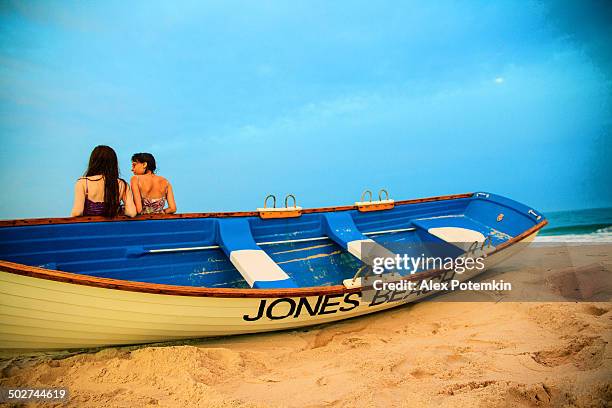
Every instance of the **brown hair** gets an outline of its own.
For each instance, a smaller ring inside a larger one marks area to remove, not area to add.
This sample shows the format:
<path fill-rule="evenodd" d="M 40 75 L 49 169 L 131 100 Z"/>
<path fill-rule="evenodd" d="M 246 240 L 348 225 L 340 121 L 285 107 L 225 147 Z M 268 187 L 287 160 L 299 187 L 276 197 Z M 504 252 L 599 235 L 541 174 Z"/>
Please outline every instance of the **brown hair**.
<path fill-rule="evenodd" d="M 120 201 L 119 192 L 118 180 L 123 183 L 124 187 L 127 187 L 127 183 L 122 179 L 119 178 L 119 173 L 117 156 L 115 152 L 110 146 L 100 145 L 95 147 L 90 156 L 88 167 L 84 175 L 85 177 L 89 177 L 101 174 L 104 178 L 104 212 L 105 216 L 112 218 L 118 214 Z"/>
<path fill-rule="evenodd" d="M 155 159 L 153 155 L 149 153 L 137 153 L 132 156 L 131 160 L 134 162 L 142 163 L 146 163 L 147 165 L 146 169 L 147 171 L 151 171 L 151 173 L 155 173 L 156 168 L 156 164 Z"/>

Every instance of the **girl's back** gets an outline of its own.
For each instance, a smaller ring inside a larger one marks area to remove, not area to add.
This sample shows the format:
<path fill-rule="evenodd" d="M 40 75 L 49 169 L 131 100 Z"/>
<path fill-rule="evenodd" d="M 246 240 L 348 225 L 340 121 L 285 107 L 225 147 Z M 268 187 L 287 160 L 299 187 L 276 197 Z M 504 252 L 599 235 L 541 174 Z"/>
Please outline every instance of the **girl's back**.
<path fill-rule="evenodd" d="M 137 212 L 145 214 L 163 213 L 170 214 L 176 212 L 176 206 L 172 186 L 168 180 L 155 174 L 156 166 L 154 157 L 149 153 L 137 153 L 132 156 L 132 171 L 134 175 L 131 180 L 131 184 L 133 192 Z M 164 208 L 167 200 L 169 208 Z"/>
<path fill-rule="evenodd" d="M 147 174 L 134 176 L 137 178 L 137 181 L 140 192 L 141 198 L 156 199 L 162 198 L 166 198 L 167 194 L 168 186 L 168 181 L 163 177 L 151 173 Z"/>
<path fill-rule="evenodd" d="M 87 170 L 84 177 L 79 178 L 75 184 L 74 202 L 71 216 L 92 215 L 99 215 L 113 218 L 121 212 L 121 201 L 125 206 L 125 215 L 136 216 L 136 210 L 131 191 L 125 181 L 119 178 L 119 170 L 115 151 L 110 146 L 100 145 L 95 147 L 90 156 Z"/>
<path fill-rule="evenodd" d="M 104 202 L 104 177 L 100 175 L 94 175 L 96 176 L 84 177 L 80 178 L 77 182 L 79 186 L 85 190 L 87 199 L 94 202 Z M 127 184 L 122 180 L 117 180 L 119 189 L 119 193 L 121 197 L 123 197 Z"/>

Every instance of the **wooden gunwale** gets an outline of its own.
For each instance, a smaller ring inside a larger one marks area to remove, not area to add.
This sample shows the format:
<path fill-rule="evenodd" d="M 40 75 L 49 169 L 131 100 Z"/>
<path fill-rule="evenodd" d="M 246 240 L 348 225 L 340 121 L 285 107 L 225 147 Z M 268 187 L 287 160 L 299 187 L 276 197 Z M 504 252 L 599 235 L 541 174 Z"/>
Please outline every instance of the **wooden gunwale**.
<path fill-rule="evenodd" d="M 356 288 L 348 289 L 342 285 L 337 285 L 325 287 L 315 287 L 284 289 L 244 289 L 222 288 L 206 288 L 147 283 L 105 278 L 100 278 L 60 271 L 51 270 L 0 260 L 0 270 L 14 274 L 62 282 L 103 288 L 138 292 L 179 296 L 237 298 L 265 298 L 298 297 L 341 294 L 361 291 L 365 288 Z M 535 233 L 549 223 L 546 219 L 529 229 L 498 246 L 489 256 L 509 247 Z M 431 270 L 406 277 L 401 280 L 413 281 L 436 276 L 444 272 L 444 270 Z"/>
<path fill-rule="evenodd" d="M 121 216 L 111 219 L 99 216 L 91 216 L 52 218 L 19 219 L 13 220 L 0 220 L 0 227 L 28 226 L 39 225 L 68 224 L 72 223 L 95 222 L 141 221 L 148 220 L 188 219 L 199 218 L 219 218 L 236 217 L 259 216 L 259 211 L 244 211 L 240 212 L 221 212 L 199 213 L 171 214 L 147 214 L 139 215 L 133 218 L 125 216 Z M 396 201 L 395 205 L 412 204 L 472 197 L 473 193 L 460 194 L 430 197 L 425 198 Z M 330 212 L 354 210 L 358 207 L 354 205 L 348 205 L 344 206 L 335 206 L 315 208 L 303 209 L 301 214 L 310 213 Z"/>

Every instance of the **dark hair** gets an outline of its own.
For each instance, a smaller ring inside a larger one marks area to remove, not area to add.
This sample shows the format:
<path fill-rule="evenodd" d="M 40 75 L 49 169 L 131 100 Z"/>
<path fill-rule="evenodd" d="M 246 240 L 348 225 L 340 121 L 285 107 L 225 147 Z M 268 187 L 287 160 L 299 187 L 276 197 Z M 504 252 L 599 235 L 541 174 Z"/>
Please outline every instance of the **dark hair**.
<path fill-rule="evenodd" d="M 146 170 L 150 171 L 154 173 L 156 169 L 156 164 L 155 159 L 153 155 L 149 153 L 136 153 L 131 157 L 132 162 L 145 163 L 147 164 Z"/>
<path fill-rule="evenodd" d="M 95 147 L 90 156 L 88 167 L 84 176 L 87 177 L 98 175 L 104 176 L 104 214 L 109 217 L 114 217 L 118 214 L 120 201 L 118 179 L 127 187 L 127 183 L 123 180 L 119 178 L 118 160 L 115 152 L 110 146 L 100 145 Z"/>

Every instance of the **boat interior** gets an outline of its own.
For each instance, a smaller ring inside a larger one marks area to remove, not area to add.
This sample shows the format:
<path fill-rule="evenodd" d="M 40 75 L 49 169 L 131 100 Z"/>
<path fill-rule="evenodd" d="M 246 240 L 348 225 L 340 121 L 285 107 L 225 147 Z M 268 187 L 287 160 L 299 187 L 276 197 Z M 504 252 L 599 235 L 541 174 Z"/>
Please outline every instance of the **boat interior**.
<path fill-rule="evenodd" d="M 494 248 L 536 225 L 542 217 L 526 206 L 503 197 L 487 193 L 475 193 L 469 197 L 400 204 L 378 211 L 360 211 L 356 209 L 340 211 L 306 212 L 295 217 L 266 219 L 257 216 L 131 220 L 103 222 L 55 223 L 36 225 L 3 226 L 0 230 L 0 259 L 36 267 L 98 277 L 163 284 L 215 288 L 284 288 L 338 285 L 360 273 L 368 265 L 360 245 L 369 245 L 394 254 L 401 250 L 418 255 L 459 256 L 467 250 L 461 243 L 487 242 L 489 248 Z"/>

